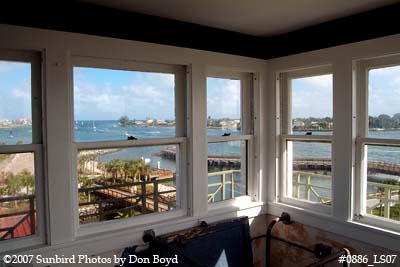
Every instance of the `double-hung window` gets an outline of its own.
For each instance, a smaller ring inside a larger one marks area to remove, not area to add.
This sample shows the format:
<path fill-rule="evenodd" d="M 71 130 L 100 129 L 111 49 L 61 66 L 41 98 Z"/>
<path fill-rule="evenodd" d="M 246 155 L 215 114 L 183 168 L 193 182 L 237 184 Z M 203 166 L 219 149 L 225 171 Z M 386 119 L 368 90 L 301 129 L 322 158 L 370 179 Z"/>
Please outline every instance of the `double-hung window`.
<path fill-rule="evenodd" d="M 357 61 L 357 78 L 356 82 L 357 104 L 357 118 L 356 163 L 355 212 L 355 219 L 360 221 L 380 227 L 400 231 L 400 106 L 400 56 L 394 56 L 375 59 Z"/>
<path fill-rule="evenodd" d="M 73 101 L 74 99 L 73 125 L 76 172 L 76 220 L 82 226 L 89 226 L 94 222 L 99 222 L 129 218 L 134 223 L 146 223 L 166 218 L 186 215 L 186 145 L 185 68 L 180 66 L 113 60 L 104 60 L 81 57 L 73 57 Z"/>
<path fill-rule="evenodd" d="M 214 70 L 209 72 L 207 78 L 207 124 L 208 146 L 208 202 L 211 203 L 232 199 L 243 196 L 252 195 L 250 192 L 252 185 L 254 179 L 248 179 L 253 176 L 252 167 L 254 163 L 253 154 L 253 105 L 252 94 L 253 74 L 221 71 Z"/>
<path fill-rule="evenodd" d="M 279 198 L 282 202 L 311 209 L 320 212 L 329 212 L 332 201 L 332 151 L 333 113 L 333 99 L 332 74 L 330 65 L 321 67 L 279 73 L 280 103 L 281 114 L 280 123 L 280 143 L 281 173 Z"/>
<path fill-rule="evenodd" d="M 0 248 L 5 245 L 8 249 L 12 249 L 44 243 L 44 221 L 43 186 L 44 182 L 43 167 L 42 106 L 41 73 L 41 55 L 32 52 L 0 50 L 0 57 L 0 242 Z"/>

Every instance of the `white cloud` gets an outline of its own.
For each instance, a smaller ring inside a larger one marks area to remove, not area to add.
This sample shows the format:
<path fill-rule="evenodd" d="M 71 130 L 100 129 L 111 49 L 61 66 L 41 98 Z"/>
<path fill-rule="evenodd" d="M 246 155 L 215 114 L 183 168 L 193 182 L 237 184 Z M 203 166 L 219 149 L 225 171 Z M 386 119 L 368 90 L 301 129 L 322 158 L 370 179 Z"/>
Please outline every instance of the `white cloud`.
<path fill-rule="evenodd" d="M 369 72 L 369 115 L 373 116 L 377 116 L 381 114 L 387 114 L 391 116 L 396 113 L 400 113 L 400 109 L 399 105 L 400 99 L 400 66 L 394 66 L 396 67 L 391 67 L 375 69 Z"/>
<path fill-rule="evenodd" d="M 292 118 L 323 117 L 332 117 L 333 109 L 333 98 L 332 79 L 332 75 L 322 75 L 318 76 L 296 79 L 292 81 Z"/>
<path fill-rule="evenodd" d="M 175 108 L 174 105 L 174 76 L 170 74 L 138 73 L 132 80 L 127 79 L 121 82 L 112 77 L 103 85 L 97 81 L 97 77 L 90 80 L 81 72 L 76 78 L 74 82 L 75 102 L 75 119 L 79 120 L 86 119 L 117 119 L 121 116 L 126 115 L 132 119 L 142 119 L 149 117 L 163 119 L 170 119 L 174 117 Z"/>
<path fill-rule="evenodd" d="M 217 79 L 208 79 L 207 100 L 207 114 L 213 118 L 240 118 L 240 81 L 235 80 Z"/>

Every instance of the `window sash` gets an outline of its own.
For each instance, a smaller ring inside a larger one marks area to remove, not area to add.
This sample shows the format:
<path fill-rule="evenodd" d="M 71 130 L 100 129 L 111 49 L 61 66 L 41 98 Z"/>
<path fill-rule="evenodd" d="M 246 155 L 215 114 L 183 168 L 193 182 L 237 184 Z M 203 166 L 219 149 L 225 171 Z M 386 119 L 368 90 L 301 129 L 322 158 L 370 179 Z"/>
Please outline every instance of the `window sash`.
<path fill-rule="evenodd" d="M 174 95 L 175 107 L 175 137 L 183 137 L 187 136 L 186 113 L 187 113 L 186 106 L 187 99 L 186 86 L 186 66 L 157 63 L 143 62 L 134 61 L 130 60 L 98 58 L 81 56 L 72 56 L 70 67 L 71 103 L 71 121 L 72 125 L 75 121 L 74 98 L 74 86 L 73 67 L 91 68 L 98 68 L 107 70 L 119 70 L 137 72 L 162 73 L 174 75 L 175 89 Z M 80 141 L 75 141 L 75 131 L 72 130 L 73 142 L 77 143 Z M 71 130 L 74 129 L 73 124 Z M 162 139 L 160 138 L 152 138 L 155 139 Z"/>
<path fill-rule="evenodd" d="M 231 199 L 227 199 L 220 201 L 208 203 L 210 205 L 217 205 L 223 202 L 226 202 L 235 199 L 253 195 L 255 183 L 254 179 L 250 179 L 254 174 L 253 168 L 254 161 L 251 155 L 255 155 L 252 149 L 254 142 L 254 137 L 251 135 L 244 135 L 240 136 L 227 136 L 207 137 L 207 144 L 215 144 L 236 141 L 246 141 L 246 151 L 241 150 L 240 154 L 241 168 L 241 179 L 246 180 L 246 191 L 245 196 L 236 197 Z"/>
<path fill-rule="evenodd" d="M 32 127 L 32 144 L 10 145 L 0 145 L 0 153 L 8 154 L 17 153 L 34 153 L 35 187 L 36 215 L 36 232 L 34 235 L 7 240 L 0 242 L 0 251 L 7 250 L 20 249 L 24 247 L 32 246 L 45 243 L 46 237 L 46 230 L 45 226 L 46 222 L 44 190 L 45 185 L 44 156 L 43 152 L 44 148 L 43 144 L 42 103 L 42 92 L 41 57 L 40 53 L 27 51 L 11 50 L 0 50 L 0 60 L 9 61 L 31 63 L 31 105 Z"/>
<path fill-rule="evenodd" d="M 214 143 L 220 143 L 232 141 L 246 141 L 246 152 L 241 151 L 241 169 L 243 174 L 246 175 L 246 195 L 244 196 L 218 202 L 208 203 L 210 209 L 223 208 L 231 202 L 237 199 L 245 199 L 245 201 L 250 201 L 249 196 L 256 196 L 253 200 L 257 200 L 257 183 L 254 170 L 255 165 L 254 132 L 254 88 L 255 74 L 251 73 L 222 68 L 220 67 L 208 67 L 206 73 L 206 78 L 214 78 L 227 79 L 240 80 L 240 103 L 241 111 L 240 109 L 241 133 L 237 136 L 207 136 L 207 144 Z"/>
<path fill-rule="evenodd" d="M 279 179 L 279 189 L 278 200 L 285 204 L 301 207 L 307 209 L 323 214 L 332 214 L 332 205 L 326 205 L 321 203 L 313 202 L 298 198 L 294 198 L 288 195 L 290 185 L 288 183 L 289 179 L 289 175 L 292 175 L 292 170 L 290 170 L 292 165 L 292 161 L 293 155 L 289 152 L 288 147 L 288 142 L 303 142 L 328 144 L 332 144 L 333 136 L 303 136 L 281 135 L 281 166 L 280 170 L 281 174 L 281 179 Z M 334 167 L 332 163 L 332 181 L 333 181 Z M 332 184 L 332 197 L 333 195 L 333 183 Z M 331 156 L 332 159 L 332 153 Z M 333 204 L 333 198 L 332 201 Z"/>
<path fill-rule="evenodd" d="M 331 74 L 333 74 L 332 65 L 323 65 L 321 66 L 314 66 L 306 68 L 284 71 L 277 73 L 277 80 L 279 100 L 279 114 L 277 118 L 279 121 L 279 136 L 278 134 L 280 166 L 278 173 L 278 179 L 277 200 L 282 203 L 307 209 L 320 214 L 332 214 L 333 210 L 333 205 L 325 205 L 321 203 L 317 203 L 295 198 L 288 196 L 288 175 L 291 174 L 290 168 L 292 155 L 289 153 L 287 143 L 290 141 L 306 142 L 327 143 L 332 144 L 333 139 L 333 135 L 303 135 L 293 134 L 292 127 L 292 107 L 291 80 L 296 79 Z M 334 176 L 334 167 L 332 162 L 332 182 Z M 332 197 L 334 188 L 332 183 Z"/>
<path fill-rule="evenodd" d="M 188 138 L 184 137 L 177 137 L 175 138 L 145 139 L 139 140 L 107 141 L 77 143 L 73 143 L 73 176 L 74 177 L 73 182 L 73 198 L 74 202 L 73 219 L 76 226 L 76 234 L 79 236 L 83 236 L 106 231 L 111 230 L 119 229 L 128 225 L 146 224 L 152 222 L 156 222 L 162 219 L 168 219 L 186 216 L 188 215 L 188 198 L 187 194 L 188 190 L 187 151 Z M 96 222 L 85 224 L 79 224 L 79 217 L 78 184 L 78 165 L 77 156 L 80 150 L 119 148 L 131 148 L 148 146 L 152 146 L 173 145 L 171 144 L 179 145 L 179 154 L 177 154 L 176 176 L 179 181 L 179 186 L 177 183 L 177 205 L 179 201 L 179 207 L 171 211 L 159 213 L 158 212 L 127 218 L 120 220 L 115 220 Z"/>
<path fill-rule="evenodd" d="M 398 232 L 400 228 L 400 222 L 386 218 L 366 214 L 367 180 L 367 159 L 366 146 L 370 145 L 400 147 L 400 139 L 372 138 L 368 137 L 369 126 L 368 113 L 368 103 L 369 87 L 368 89 L 369 79 L 368 74 L 369 70 L 400 65 L 400 56 L 396 56 L 384 57 L 357 61 L 354 65 L 356 73 L 356 86 L 355 90 L 358 98 L 356 107 L 357 117 L 357 133 L 355 151 L 355 175 L 354 194 L 353 198 L 354 204 L 352 220 L 385 229 L 396 231 Z"/>
<path fill-rule="evenodd" d="M 370 145 L 373 146 L 381 146 L 400 147 L 400 139 L 391 139 L 369 138 L 356 138 L 356 144 L 357 158 L 359 158 L 356 165 L 357 173 L 355 187 L 354 201 L 355 201 L 353 220 L 375 226 L 388 229 L 390 230 L 399 231 L 400 227 L 400 221 L 396 221 L 391 219 L 372 215 L 366 212 L 367 186 L 367 166 L 368 162 L 367 159 L 366 146 Z"/>

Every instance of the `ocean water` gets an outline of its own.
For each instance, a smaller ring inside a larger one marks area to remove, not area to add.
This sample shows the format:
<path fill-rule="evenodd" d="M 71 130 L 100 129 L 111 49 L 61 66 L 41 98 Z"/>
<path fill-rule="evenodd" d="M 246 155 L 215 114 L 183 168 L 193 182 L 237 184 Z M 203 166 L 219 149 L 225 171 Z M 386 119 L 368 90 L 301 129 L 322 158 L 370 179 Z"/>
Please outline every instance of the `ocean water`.
<path fill-rule="evenodd" d="M 117 121 L 76 121 L 74 124 L 74 140 L 77 142 L 86 142 L 120 140 L 126 140 L 128 136 L 133 136 L 139 139 L 160 138 L 169 138 L 175 136 L 175 127 L 140 127 L 130 126 L 122 127 L 118 125 Z M 167 148 L 172 146 L 149 146 L 145 147 L 125 148 L 112 153 L 105 154 L 98 157 L 98 161 L 105 162 L 115 158 L 122 159 L 142 158 L 146 159 L 152 167 L 158 167 L 176 171 L 176 161 L 161 158 L 158 153 L 161 149 Z M 293 146 L 294 158 L 331 158 L 331 145 L 319 143 L 294 142 Z M 22 126 L 24 127 L 6 128 L 0 128 L 0 142 L 8 144 L 14 144 L 19 141 L 28 144 L 32 142 L 32 130 L 30 126 Z M 400 163 L 400 147 L 390 147 L 368 146 L 368 157 L 369 161 L 380 161 L 396 163 Z M 223 142 L 225 143 L 209 144 L 208 149 L 209 155 L 238 156 L 245 145 L 243 142 Z M 392 130 L 386 131 L 370 131 L 368 136 L 380 138 L 391 138 L 396 139 L 400 138 L 400 131 Z M 208 136 L 220 136 L 226 133 L 235 136 L 240 135 L 240 131 L 235 130 L 217 129 L 208 129 Z M 314 179 L 316 184 L 330 187 L 331 181 L 324 179 Z M 331 135 L 333 132 L 313 132 L 314 135 Z M 374 177 L 393 178 L 389 176 L 374 175 Z M 179 150 L 179 145 L 173 145 L 175 149 Z M 294 132 L 297 134 L 305 134 L 305 132 Z M 240 177 L 236 178 L 241 185 Z"/>

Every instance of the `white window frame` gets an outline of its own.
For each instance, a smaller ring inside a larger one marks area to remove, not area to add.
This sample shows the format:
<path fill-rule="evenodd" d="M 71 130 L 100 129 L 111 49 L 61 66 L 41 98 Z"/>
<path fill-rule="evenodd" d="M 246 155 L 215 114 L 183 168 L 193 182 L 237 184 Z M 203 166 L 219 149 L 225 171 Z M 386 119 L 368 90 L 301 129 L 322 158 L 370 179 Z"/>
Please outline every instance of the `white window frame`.
<path fill-rule="evenodd" d="M 32 144 L 10 145 L 6 145 L 0 146 L 0 153 L 34 153 L 35 187 L 36 215 L 36 232 L 34 235 L 7 240 L 0 242 L 0 251 L 12 250 L 46 243 L 46 225 L 45 196 L 44 198 L 45 186 L 44 157 L 44 126 L 42 122 L 43 112 L 43 100 L 44 90 L 42 90 L 42 61 L 41 54 L 37 52 L 10 50 L 0 50 L 0 61 L 6 61 L 26 63 L 31 63 L 31 99 L 32 121 Z"/>
<path fill-rule="evenodd" d="M 247 144 L 247 151 L 241 153 L 246 155 L 241 155 L 241 172 L 246 175 L 246 187 L 247 193 L 245 195 L 221 201 L 208 203 L 208 208 L 210 211 L 235 206 L 240 206 L 244 207 L 253 201 L 260 201 L 258 192 L 259 186 L 257 182 L 255 169 L 257 164 L 255 153 L 255 122 L 256 118 L 255 115 L 257 111 L 254 98 L 257 93 L 257 88 L 256 84 L 257 80 L 257 75 L 254 73 L 232 70 L 216 67 L 208 67 L 206 73 L 206 78 L 217 78 L 231 80 L 240 80 L 240 105 L 241 134 L 238 136 L 207 136 L 207 148 L 209 143 L 217 143 L 233 141 L 245 141 Z"/>
<path fill-rule="evenodd" d="M 395 66 L 400 66 L 400 55 L 392 56 L 361 60 L 355 62 L 356 78 L 356 82 L 357 104 L 356 102 L 357 122 L 356 144 L 355 155 L 355 162 L 356 166 L 355 171 L 354 204 L 353 221 L 359 222 L 384 229 L 400 232 L 400 221 L 397 221 L 382 217 L 370 215 L 366 213 L 365 201 L 367 197 L 367 160 L 366 145 L 389 146 L 400 147 L 400 139 L 392 139 L 374 138 L 368 137 L 369 125 L 368 103 L 369 85 L 369 76 L 368 74 L 370 70 Z"/>
<path fill-rule="evenodd" d="M 332 214 L 333 198 L 332 201 L 332 205 L 328 205 L 295 198 L 288 196 L 288 176 L 292 177 L 291 167 L 292 163 L 292 156 L 289 152 L 288 145 L 289 141 L 309 142 L 322 143 L 327 143 L 331 144 L 332 174 L 332 198 L 333 196 L 333 184 L 334 174 L 333 155 L 332 153 L 333 147 L 332 143 L 333 139 L 333 135 L 297 135 L 292 133 L 292 112 L 291 85 L 290 81 L 294 79 L 304 78 L 329 74 L 333 75 L 333 70 L 331 65 L 325 65 L 321 66 L 318 66 L 292 70 L 284 71 L 277 73 L 278 98 L 280 102 L 279 108 L 280 116 L 280 120 L 278 129 L 279 147 L 280 169 L 278 177 L 278 191 L 277 200 L 282 203 L 296 207 L 300 207 L 312 211 L 323 214 Z M 277 117 L 279 121 L 279 115 Z"/>
<path fill-rule="evenodd" d="M 187 97 L 186 86 L 186 72 L 185 67 L 177 65 L 159 64 L 153 63 L 123 60 L 98 58 L 79 56 L 71 56 L 70 77 L 71 119 L 71 123 L 74 124 L 73 68 L 78 67 L 99 68 L 103 69 L 135 71 L 159 73 L 167 73 L 175 75 L 175 131 L 176 129 L 175 137 L 133 140 L 98 141 L 84 142 L 76 142 L 73 137 L 71 143 L 73 151 L 72 155 L 73 191 L 73 216 L 75 235 L 79 237 L 110 231 L 120 230 L 125 228 L 145 226 L 149 224 L 167 220 L 185 217 L 189 215 L 188 194 L 188 181 L 187 158 L 188 154 L 187 143 L 188 143 L 186 122 L 187 118 L 187 114 L 186 101 Z M 161 145 L 175 145 L 179 146 L 179 152 L 177 155 L 177 162 L 176 179 L 181 182 L 177 186 L 177 203 L 179 206 L 175 210 L 159 213 L 154 213 L 116 220 L 103 221 L 84 224 L 79 224 L 78 186 L 77 175 L 77 155 L 80 150 L 91 149 L 122 148 L 130 148 L 148 146 L 158 146 Z M 74 136 L 74 127 L 70 124 L 71 136 Z"/>

